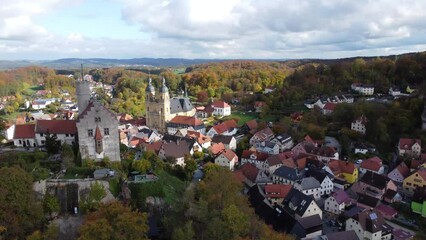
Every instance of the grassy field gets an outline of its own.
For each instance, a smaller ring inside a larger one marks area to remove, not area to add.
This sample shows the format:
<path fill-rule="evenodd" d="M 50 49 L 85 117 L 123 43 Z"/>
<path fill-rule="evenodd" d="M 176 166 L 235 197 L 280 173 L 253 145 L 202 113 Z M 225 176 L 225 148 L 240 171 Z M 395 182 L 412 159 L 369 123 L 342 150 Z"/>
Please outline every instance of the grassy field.
<path fill-rule="evenodd" d="M 240 127 L 245 124 L 245 123 L 249 121 L 257 118 L 257 114 L 256 113 L 248 112 L 232 112 L 231 116 L 229 117 L 238 117 L 240 119 L 238 123 L 238 127 L 239 125 Z"/>

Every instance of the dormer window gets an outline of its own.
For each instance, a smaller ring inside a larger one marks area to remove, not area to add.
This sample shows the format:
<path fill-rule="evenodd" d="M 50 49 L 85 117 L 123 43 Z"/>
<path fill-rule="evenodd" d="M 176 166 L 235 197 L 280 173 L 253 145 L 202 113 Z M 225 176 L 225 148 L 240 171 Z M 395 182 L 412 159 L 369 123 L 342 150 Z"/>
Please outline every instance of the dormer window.
<path fill-rule="evenodd" d="M 88 129 L 88 135 L 89 137 L 93 137 L 93 129 Z"/>

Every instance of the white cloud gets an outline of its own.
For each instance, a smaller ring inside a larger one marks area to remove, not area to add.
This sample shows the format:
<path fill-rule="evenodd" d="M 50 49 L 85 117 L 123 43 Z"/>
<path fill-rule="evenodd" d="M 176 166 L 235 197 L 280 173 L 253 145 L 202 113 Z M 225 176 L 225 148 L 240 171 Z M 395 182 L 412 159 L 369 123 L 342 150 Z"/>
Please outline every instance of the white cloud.
<path fill-rule="evenodd" d="M 0 9 L 0 51 L 4 58 L 35 58 L 39 59 L 69 57 L 115 57 L 120 58 L 143 57 L 227 58 L 325 58 L 361 55 L 380 55 L 425 50 L 426 28 L 426 1 L 420 0 L 316 0 L 271 0 L 267 1 L 251 0 L 105 0 L 105 3 L 112 2 L 121 6 L 121 19 L 127 24 L 136 26 L 144 35 L 139 40 L 127 39 L 125 35 L 115 38 L 91 38 L 73 30 L 63 35 L 53 34 L 35 20 L 39 16 L 62 10 L 70 6 L 87 4 L 89 0 L 39 0 L 35 1 L 21 0 L 3 0 Z M 93 28 L 108 28 L 107 24 Z M 100 9 L 93 9 L 94 13 Z"/>

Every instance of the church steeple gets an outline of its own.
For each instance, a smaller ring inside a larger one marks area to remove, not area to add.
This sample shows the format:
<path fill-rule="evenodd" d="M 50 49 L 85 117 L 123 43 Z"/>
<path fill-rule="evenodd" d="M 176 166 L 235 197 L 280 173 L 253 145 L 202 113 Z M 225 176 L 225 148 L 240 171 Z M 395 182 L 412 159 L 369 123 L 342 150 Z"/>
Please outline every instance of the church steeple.
<path fill-rule="evenodd" d="M 162 83 L 163 81 L 162 86 L 160 89 L 160 93 L 168 93 L 169 91 L 166 85 L 166 81 L 164 77 L 163 75 Z"/>
<path fill-rule="evenodd" d="M 152 80 L 149 76 L 148 85 L 146 89 L 147 94 L 148 93 L 152 93 L 155 94 L 155 89 L 152 85 Z"/>

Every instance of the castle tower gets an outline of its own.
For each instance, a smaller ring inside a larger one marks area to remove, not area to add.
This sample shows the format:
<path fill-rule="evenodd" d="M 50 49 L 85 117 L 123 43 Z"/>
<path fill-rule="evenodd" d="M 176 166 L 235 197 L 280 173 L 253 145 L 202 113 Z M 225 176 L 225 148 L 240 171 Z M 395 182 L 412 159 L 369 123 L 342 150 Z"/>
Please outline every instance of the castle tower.
<path fill-rule="evenodd" d="M 77 80 L 76 93 L 77 97 L 78 111 L 79 115 L 85 110 L 89 103 L 91 98 L 90 84 L 88 81 L 84 80 L 83 70 L 83 66 L 81 64 L 81 79 L 79 80 Z"/>

